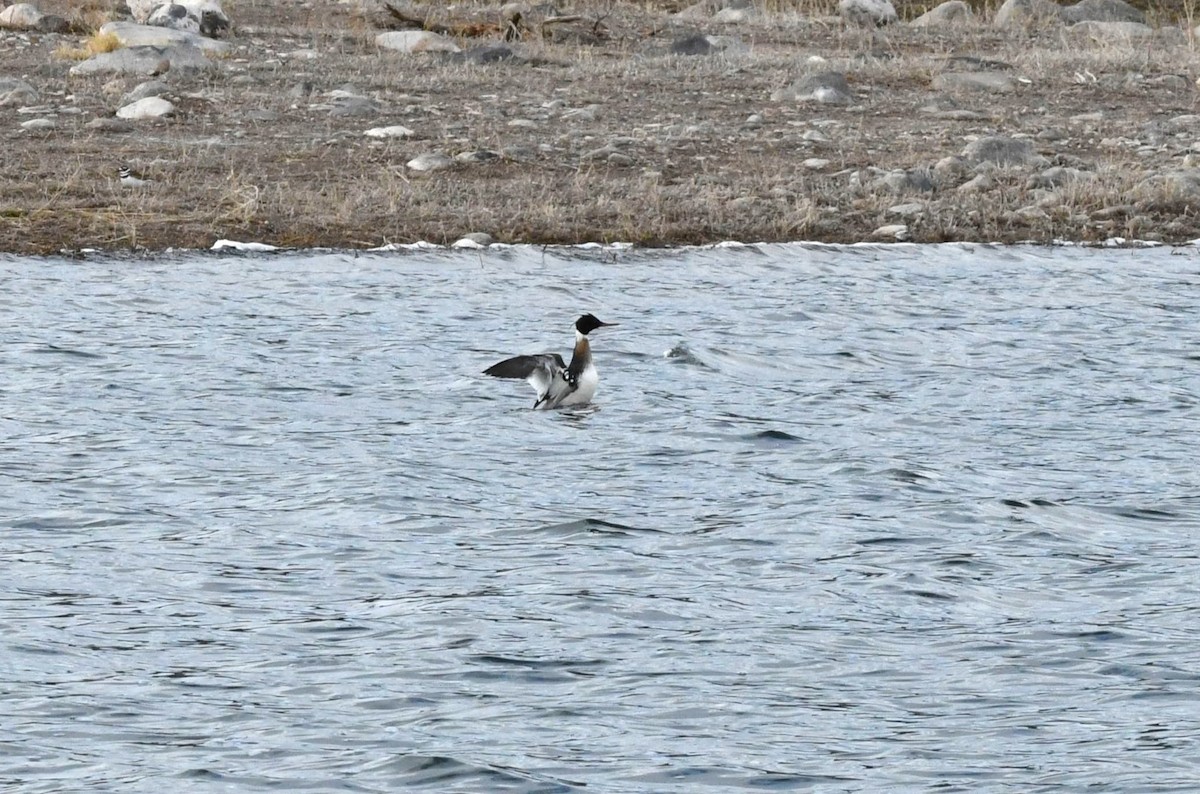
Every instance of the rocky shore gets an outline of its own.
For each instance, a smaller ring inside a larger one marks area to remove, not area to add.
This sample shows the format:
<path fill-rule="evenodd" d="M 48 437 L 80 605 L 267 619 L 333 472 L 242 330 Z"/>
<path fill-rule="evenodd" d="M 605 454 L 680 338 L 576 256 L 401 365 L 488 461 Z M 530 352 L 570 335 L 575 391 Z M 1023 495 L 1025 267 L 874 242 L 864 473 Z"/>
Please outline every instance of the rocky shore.
<path fill-rule="evenodd" d="M 1185 14 L 1147 14 L 1119 0 L 1085 0 L 1069 7 L 1042 0 L 1008 0 L 992 15 L 956 0 L 934 7 L 895 7 L 885 0 L 793 3 L 786 0 L 711 0 L 693 5 L 590 0 L 536 3 L 237 0 L 224 24 L 215 12 L 174 17 L 177 28 L 143 25 L 114 0 L 43 0 L 0 9 L 0 250 L 25 253 L 102 249 L 206 248 L 222 237 L 286 246 L 373 247 L 393 243 L 628 241 L 648 246 L 742 240 L 1099 241 L 1120 238 L 1177 242 L 1200 238 L 1200 132 L 1195 35 Z"/>

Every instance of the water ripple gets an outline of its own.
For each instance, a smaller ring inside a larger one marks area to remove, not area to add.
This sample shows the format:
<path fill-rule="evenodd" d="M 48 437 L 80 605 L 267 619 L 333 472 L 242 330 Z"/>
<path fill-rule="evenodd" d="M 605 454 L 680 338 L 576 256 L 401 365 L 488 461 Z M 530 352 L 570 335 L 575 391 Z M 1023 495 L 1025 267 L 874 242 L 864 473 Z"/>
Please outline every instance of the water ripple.
<path fill-rule="evenodd" d="M 690 792 L 700 788 L 833 791 L 1193 791 L 1200 772 L 1195 616 L 1200 605 L 1200 475 L 1195 464 L 1200 378 L 1192 364 L 1200 286 L 1191 250 L 1092 251 L 1066 248 L 761 246 L 674 252 L 507 250 L 477 254 L 205 256 L 154 260 L 0 260 L 5 307 L 21 319 L 1 329 L 0 486 L 4 583 L 0 590 L 0 788 L 19 790 Z M 571 348 L 570 319 L 585 310 L 622 325 L 593 341 L 603 380 L 594 407 L 533 413 L 529 387 L 477 375 L 500 356 Z"/>

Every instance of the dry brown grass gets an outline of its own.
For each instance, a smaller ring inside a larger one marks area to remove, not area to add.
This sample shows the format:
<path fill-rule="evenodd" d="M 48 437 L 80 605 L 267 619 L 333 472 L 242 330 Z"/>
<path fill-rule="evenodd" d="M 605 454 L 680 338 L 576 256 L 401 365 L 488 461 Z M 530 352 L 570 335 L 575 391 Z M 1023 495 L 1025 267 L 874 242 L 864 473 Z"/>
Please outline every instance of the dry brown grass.
<path fill-rule="evenodd" d="M 609 39 L 596 46 L 537 40 L 520 42 L 521 53 L 542 59 L 539 65 L 466 66 L 380 51 L 341 5 L 317 14 L 299 3 L 238 0 L 234 20 L 253 30 L 254 43 L 212 74 L 164 76 L 180 106 L 176 119 L 138 123 L 134 134 L 96 133 L 83 126 L 91 117 L 112 115 L 119 94 L 139 82 L 134 77 L 104 89 L 109 77 L 67 78 L 49 37 L 26 49 L 0 51 L 18 74 L 34 74 L 40 91 L 70 93 L 81 114 L 60 116 L 57 131 L 24 137 L 0 162 L 0 250 L 40 251 L 85 247 L 206 247 L 219 237 L 254 239 L 281 245 L 367 246 L 424 239 L 445 244 L 476 230 L 513 242 L 629 241 L 657 245 L 720 240 L 866 240 L 879 225 L 897 222 L 891 207 L 918 200 L 925 210 L 909 222 L 915 240 L 1102 239 L 1109 236 L 1200 238 L 1200 220 L 1185 200 L 1135 191 L 1146 174 L 1176 169 L 1194 139 L 1185 129 L 1160 131 L 1172 116 L 1197 112 L 1191 49 L 1175 46 L 1098 45 L 1064 39 L 1060 30 L 1013 35 L 984 26 L 951 32 L 907 29 L 862 31 L 802 16 L 799 5 L 780 1 L 779 14 L 715 32 L 741 36 L 745 51 L 703 58 L 664 56 L 666 42 L 698 27 L 628 3 L 580 2 L 575 6 L 605 14 Z M 860 168 L 924 168 L 960 152 L 972 137 L 996 134 L 1029 137 L 1051 161 L 1088 170 L 1092 180 L 1049 190 L 1027 188 L 1028 172 L 997 172 L 993 189 L 964 195 L 951 183 L 929 194 L 899 195 L 851 182 Z M 929 85 L 956 54 L 1005 61 L 1019 82 L 1009 94 L 936 94 Z M 843 71 L 858 97 L 850 107 L 770 101 L 771 93 L 823 68 Z M 403 163 L 423 151 L 458 152 L 518 147 L 498 161 L 430 174 L 408 173 Z M 329 91 L 345 87 L 378 100 L 381 112 L 366 118 L 333 116 Z M 114 172 L 123 161 L 147 172 L 155 183 L 145 190 L 123 189 Z M 362 137 L 363 129 L 399 123 L 418 131 L 415 139 L 378 141 Z M 924 112 L 937 99 L 977 113 L 975 118 L 954 121 Z M 617 166 L 590 154 L 608 145 L 633 161 Z M 264 56 L 305 48 L 321 53 L 317 61 Z M 291 93 L 302 80 L 314 83 L 311 96 Z M 274 120 L 249 121 L 251 111 L 275 113 Z M 816 156 L 830 162 L 816 171 L 803 162 Z"/>
<path fill-rule="evenodd" d="M 54 53 L 57 58 L 65 60 L 85 60 L 96 55 L 117 50 L 122 46 L 118 37 L 112 33 L 95 33 L 85 40 L 81 46 L 75 47 L 65 43 L 59 46 Z"/>

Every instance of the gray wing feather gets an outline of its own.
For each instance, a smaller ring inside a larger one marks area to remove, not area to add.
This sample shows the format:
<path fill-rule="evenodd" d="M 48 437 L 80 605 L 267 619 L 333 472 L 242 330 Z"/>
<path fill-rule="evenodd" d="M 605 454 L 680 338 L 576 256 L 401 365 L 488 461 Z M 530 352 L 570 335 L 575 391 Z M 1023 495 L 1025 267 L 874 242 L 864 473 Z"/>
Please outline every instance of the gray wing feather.
<path fill-rule="evenodd" d="M 524 379 L 537 391 L 538 397 L 535 407 L 553 407 L 575 388 L 568 379 L 566 364 L 560 355 L 555 353 L 517 356 L 500 362 L 485 370 L 483 374 L 499 378 Z"/>

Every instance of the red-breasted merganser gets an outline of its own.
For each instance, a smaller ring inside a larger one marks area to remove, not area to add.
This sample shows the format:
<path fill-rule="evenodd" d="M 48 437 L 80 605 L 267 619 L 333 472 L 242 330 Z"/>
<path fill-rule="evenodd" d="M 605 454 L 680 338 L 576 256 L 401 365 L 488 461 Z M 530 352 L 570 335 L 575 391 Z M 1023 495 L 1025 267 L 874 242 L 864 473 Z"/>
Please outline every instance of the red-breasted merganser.
<path fill-rule="evenodd" d="M 526 380 L 537 390 L 538 398 L 533 407 L 537 409 L 548 409 L 589 403 L 594 395 L 598 384 L 598 374 L 593 362 L 587 335 L 598 328 L 618 325 L 601 321 L 591 314 L 585 314 L 575 322 L 576 340 L 571 362 L 569 367 L 558 353 L 517 356 L 500 362 L 485 370 L 483 374 L 495 377 Z"/>

